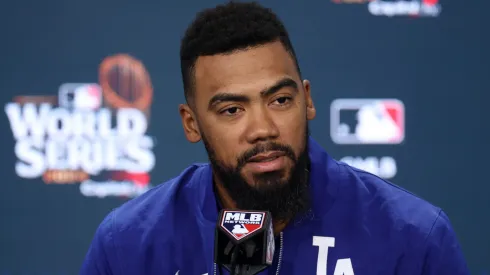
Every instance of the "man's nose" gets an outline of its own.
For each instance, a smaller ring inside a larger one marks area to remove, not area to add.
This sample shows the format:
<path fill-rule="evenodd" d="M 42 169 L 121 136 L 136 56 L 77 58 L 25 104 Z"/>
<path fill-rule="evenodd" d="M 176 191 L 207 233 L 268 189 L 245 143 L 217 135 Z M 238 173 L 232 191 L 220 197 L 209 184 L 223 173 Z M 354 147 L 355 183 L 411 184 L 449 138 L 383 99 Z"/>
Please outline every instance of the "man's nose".
<path fill-rule="evenodd" d="M 253 143 L 275 139 L 279 136 L 279 130 L 271 115 L 266 110 L 260 109 L 262 110 L 254 110 L 253 112 L 249 112 L 249 118 L 247 130 L 247 140 L 249 143 Z"/>

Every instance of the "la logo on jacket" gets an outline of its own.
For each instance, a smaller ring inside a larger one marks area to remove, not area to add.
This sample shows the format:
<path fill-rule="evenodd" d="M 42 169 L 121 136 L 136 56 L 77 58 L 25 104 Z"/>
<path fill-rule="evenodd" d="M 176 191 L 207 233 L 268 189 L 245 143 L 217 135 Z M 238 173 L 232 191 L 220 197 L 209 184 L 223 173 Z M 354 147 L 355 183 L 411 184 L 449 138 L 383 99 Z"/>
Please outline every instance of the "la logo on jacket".
<path fill-rule="evenodd" d="M 318 246 L 318 250 L 317 271 L 316 275 L 327 275 L 327 267 L 328 253 L 328 249 L 335 246 L 335 238 L 331 237 L 313 236 L 313 246 Z M 355 275 L 352 267 L 351 258 L 346 258 L 344 259 L 338 259 L 335 268 L 333 275 Z"/>

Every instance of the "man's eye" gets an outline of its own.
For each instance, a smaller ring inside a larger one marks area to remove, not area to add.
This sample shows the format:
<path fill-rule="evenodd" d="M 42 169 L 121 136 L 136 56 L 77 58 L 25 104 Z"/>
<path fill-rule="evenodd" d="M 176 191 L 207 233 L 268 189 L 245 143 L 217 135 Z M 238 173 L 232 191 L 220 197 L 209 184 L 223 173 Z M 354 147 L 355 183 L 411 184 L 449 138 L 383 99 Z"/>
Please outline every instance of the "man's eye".
<path fill-rule="evenodd" d="M 287 103 L 292 99 L 289 97 L 282 97 L 278 98 L 275 100 L 278 104 L 282 105 Z"/>
<path fill-rule="evenodd" d="M 238 113 L 239 112 L 239 108 L 237 107 L 232 107 L 225 109 L 220 112 L 221 114 L 228 115 L 234 115 Z"/>

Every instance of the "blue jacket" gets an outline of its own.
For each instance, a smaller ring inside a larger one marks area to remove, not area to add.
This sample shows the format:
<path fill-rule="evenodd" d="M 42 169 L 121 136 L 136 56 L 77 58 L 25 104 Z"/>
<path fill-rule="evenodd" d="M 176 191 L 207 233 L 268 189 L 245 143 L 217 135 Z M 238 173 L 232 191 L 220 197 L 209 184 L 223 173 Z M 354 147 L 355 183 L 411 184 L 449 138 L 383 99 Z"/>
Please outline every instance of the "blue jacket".
<path fill-rule="evenodd" d="M 390 183 L 371 174 L 356 169 L 332 159 L 311 137 L 309 153 L 311 161 L 310 182 L 313 199 L 312 214 L 309 218 L 290 223 L 277 238 L 274 264 L 261 274 L 300 275 L 386 275 L 465 275 L 469 273 L 455 234 L 446 215 L 441 209 Z M 217 269 L 213 261 L 214 236 L 218 210 L 212 182 L 212 173 L 209 164 L 194 164 L 173 179 L 154 188 L 142 195 L 127 202 L 110 213 L 102 222 L 98 228 L 81 270 L 82 275 L 178 275 L 228 274 Z"/>

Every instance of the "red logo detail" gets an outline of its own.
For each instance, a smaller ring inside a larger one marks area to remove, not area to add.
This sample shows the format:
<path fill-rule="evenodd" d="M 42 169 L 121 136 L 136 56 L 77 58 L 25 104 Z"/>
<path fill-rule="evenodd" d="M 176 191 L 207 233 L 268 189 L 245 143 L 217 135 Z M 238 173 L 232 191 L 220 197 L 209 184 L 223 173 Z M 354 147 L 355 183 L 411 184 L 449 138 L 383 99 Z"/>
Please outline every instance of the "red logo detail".
<path fill-rule="evenodd" d="M 241 239 L 241 238 L 254 232 L 260 228 L 261 227 L 260 223 L 259 225 L 255 224 L 241 224 L 242 228 L 238 228 L 238 230 L 237 231 L 233 230 L 232 233 L 238 238 L 236 239 Z M 239 232 L 241 233 L 238 233 Z"/>
<path fill-rule="evenodd" d="M 439 0 L 423 0 L 423 2 L 422 0 L 423 4 L 431 6 L 434 5 L 438 4 Z"/>
<path fill-rule="evenodd" d="M 119 181 L 123 181 L 128 180 L 126 181 L 131 181 L 136 185 L 142 187 L 149 185 L 150 179 L 150 175 L 147 173 L 132 173 L 124 171 L 116 171 L 118 172 L 113 172 L 112 177 L 113 180 Z"/>

